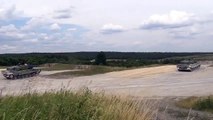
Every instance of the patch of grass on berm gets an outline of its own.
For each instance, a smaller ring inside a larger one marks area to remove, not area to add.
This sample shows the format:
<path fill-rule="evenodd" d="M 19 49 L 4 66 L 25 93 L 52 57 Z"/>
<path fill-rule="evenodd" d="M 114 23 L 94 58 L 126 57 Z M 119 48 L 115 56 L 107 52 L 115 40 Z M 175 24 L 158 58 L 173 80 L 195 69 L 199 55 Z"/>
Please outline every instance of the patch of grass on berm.
<path fill-rule="evenodd" d="M 211 112 L 213 113 L 213 96 L 209 96 L 205 97 L 191 97 L 181 100 L 178 102 L 177 103 L 178 106 L 189 109 L 191 108 L 197 110 Z"/>
<path fill-rule="evenodd" d="M 93 93 L 88 90 L 82 90 L 78 92 L 62 91 L 54 93 L 47 93 L 41 94 L 35 93 L 31 93 L 20 96 L 7 96 L 0 98 L 0 119 L 3 120 L 150 120 L 151 116 L 153 118 L 154 110 L 147 104 L 119 98 L 114 96 L 109 97 L 101 93 Z"/>
<path fill-rule="evenodd" d="M 110 72 L 117 71 L 126 70 L 126 68 L 118 67 L 116 67 L 102 66 L 91 65 L 84 68 L 80 69 L 79 69 L 76 71 L 70 71 L 57 73 L 49 75 L 48 76 L 48 77 L 59 78 L 65 78 L 63 77 L 67 78 L 64 76 L 87 76 L 91 75 L 102 74 Z"/>
<path fill-rule="evenodd" d="M 5 69 L 7 67 L 3 66 L 0 66 L 0 69 Z"/>

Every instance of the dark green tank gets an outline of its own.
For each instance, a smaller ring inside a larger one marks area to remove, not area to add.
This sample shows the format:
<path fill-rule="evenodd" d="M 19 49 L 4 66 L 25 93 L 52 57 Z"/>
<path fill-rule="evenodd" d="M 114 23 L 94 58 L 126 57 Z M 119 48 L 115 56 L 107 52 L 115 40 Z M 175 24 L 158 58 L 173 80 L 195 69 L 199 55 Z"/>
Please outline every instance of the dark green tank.
<path fill-rule="evenodd" d="M 33 66 L 29 65 L 20 65 L 16 66 L 9 67 L 4 71 L 2 71 L 3 76 L 7 79 L 18 79 L 28 77 L 32 77 L 38 75 L 41 71 L 41 69 L 35 69 Z"/>
<path fill-rule="evenodd" d="M 181 63 L 177 65 L 178 72 L 179 71 L 192 71 L 196 69 L 200 68 L 201 65 L 197 62 L 188 60 L 183 60 L 185 61 L 181 61 Z"/>

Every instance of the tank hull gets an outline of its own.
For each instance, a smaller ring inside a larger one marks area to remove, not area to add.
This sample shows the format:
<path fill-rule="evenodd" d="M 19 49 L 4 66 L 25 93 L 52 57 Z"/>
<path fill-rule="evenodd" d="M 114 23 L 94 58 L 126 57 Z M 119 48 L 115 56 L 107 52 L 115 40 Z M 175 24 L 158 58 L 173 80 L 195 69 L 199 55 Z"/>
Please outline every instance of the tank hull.
<path fill-rule="evenodd" d="M 39 69 L 33 69 L 35 68 L 27 69 L 19 69 L 19 67 L 13 67 L 13 68 L 5 70 L 6 71 L 2 71 L 2 74 L 6 79 L 11 80 L 24 78 L 28 77 L 32 77 L 37 75 L 40 74 L 41 70 Z"/>
<path fill-rule="evenodd" d="M 192 64 L 178 64 L 177 67 L 178 71 L 190 71 L 190 72 L 195 70 L 199 68 L 200 68 L 201 65 L 198 63 L 194 63 Z"/>

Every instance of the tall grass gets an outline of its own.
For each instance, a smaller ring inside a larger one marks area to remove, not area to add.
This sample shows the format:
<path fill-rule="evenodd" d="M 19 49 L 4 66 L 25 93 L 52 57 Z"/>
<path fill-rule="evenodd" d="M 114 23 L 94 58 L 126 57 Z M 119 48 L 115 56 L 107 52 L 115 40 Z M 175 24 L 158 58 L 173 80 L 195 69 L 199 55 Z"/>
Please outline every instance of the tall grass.
<path fill-rule="evenodd" d="M 152 105 L 147 102 L 142 101 L 138 102 L 126 99 L 124 99 L 113 96 L 110 97 L 100 93 L 93 93 L 88 90 L 83 90 L 75 93 L 68 91 L 62 91 L 54 93 L 45 93 L 43 94 L 31 93 L 20 96 L 7 96 L 0 99 L 0 119 L 5 120 L 149 120 L 153 117 L 154 113 L 154 109 Z"/>
<path fill-rule="evenodd" d="M 177 103 L 178 106 L 189 109 L 190 108 L 198 110 L 212 112 L 213 114 L 213 96 L 209 96 L 205 97 L 191 97 L 181 100 L 178 102 Z"/>

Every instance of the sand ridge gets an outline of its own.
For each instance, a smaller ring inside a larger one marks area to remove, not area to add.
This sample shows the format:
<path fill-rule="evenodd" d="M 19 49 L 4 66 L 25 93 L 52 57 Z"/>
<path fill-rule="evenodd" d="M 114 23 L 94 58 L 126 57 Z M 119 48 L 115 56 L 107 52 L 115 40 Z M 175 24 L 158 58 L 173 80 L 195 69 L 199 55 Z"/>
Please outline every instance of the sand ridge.
<path fill-rule="evenodd" d="M 167 73 L 170 73 L 176 71 L 176 66 L 174 65 L 168 65 L 164 66 L 159 66 L 155 67 L 141 68 L 135 69 L 122 71 L 109 73 L 108 75 L 109 75 L 121 78 L 138 78 L 151 76 L 156 75 Z"/>

